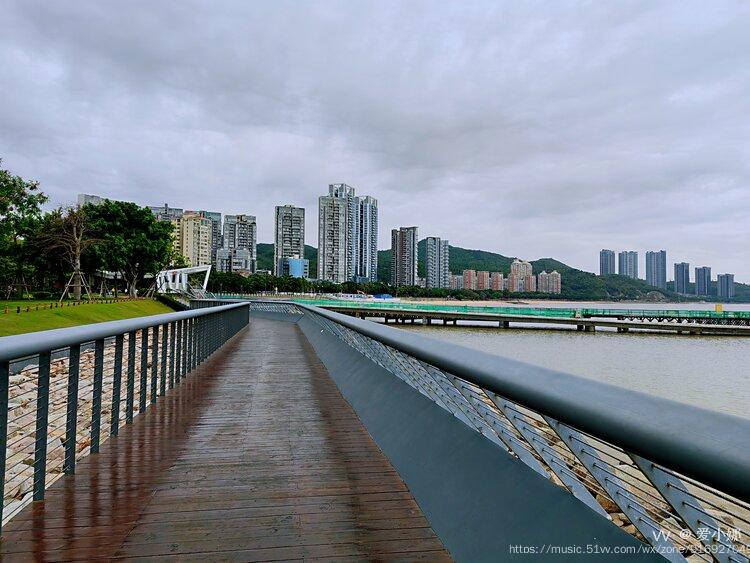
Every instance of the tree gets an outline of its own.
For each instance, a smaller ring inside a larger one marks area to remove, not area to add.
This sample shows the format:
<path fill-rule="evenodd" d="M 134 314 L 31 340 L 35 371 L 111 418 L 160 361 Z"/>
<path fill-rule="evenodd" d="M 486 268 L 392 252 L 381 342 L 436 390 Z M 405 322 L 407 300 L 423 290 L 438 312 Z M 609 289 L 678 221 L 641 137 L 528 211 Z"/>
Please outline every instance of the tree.
<path fill-rule="evenodd" d="M 15 284 L 32 273 L 31 261 L 26 243 L 29 235 L 33 233 L 41 215 L 41 205 L 47 201 L 47 196 L 39 190 L 37 182 L 25 180 L 19 176 L 14 176 L 7 170 L 0 168 L 0 283 L 8 287 L 8 295 L 13 289 Z"/>
<path fill-rule="evenodd" d="M 106 270 L 120 273 L 127 284 L 129 294 L 135 297 L 139 285 L 147 274 L 155 274 L 169 265 L 173 252 L 172 223 L 158 221 L 149 209 L 140 207 L 133 203 L 106 200 L 98 205 L 87 205 L 83 209 L 91 228 L 92 236 L 100 241 L 93 250 Z"/>
<path fill-rule="evenodd" d="M 44 216 L 44 227 L 38 237 L 43 245 L 45 254 L 49 255 L 59 253 L 64 262 L 71 268 L 72 272 L 65 290 L 72 284 L 75 300 L 80 302 L 82 284 L 88 286 L 82 277 L 82 255 L 97 242 L 90 234 L 90 228 L 86 214 L 80 207 L 71 207 L 65 210 L 60 208 Z M 61 298 L 65 297 L 65 291 Z"/>

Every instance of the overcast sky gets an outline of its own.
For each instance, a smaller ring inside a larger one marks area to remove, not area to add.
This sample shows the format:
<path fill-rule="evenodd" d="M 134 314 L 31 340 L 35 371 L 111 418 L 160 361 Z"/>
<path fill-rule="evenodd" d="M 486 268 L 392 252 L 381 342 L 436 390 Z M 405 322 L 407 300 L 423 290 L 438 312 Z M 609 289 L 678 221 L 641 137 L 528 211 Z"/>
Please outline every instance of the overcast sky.
<path fill-rule="evenodd" d="M 600 248 L 640 250 L 642 273 L 645 249 L 667 249 L 670 279 L 674 260 L 713 266 L 713 272 L 735 272 L 739 281 L 750 282 L 750 2 L 665 2 L 357 1 L 115 2 L 0 0 L 0 153 L 4 167 L 40 183 L 56 205 L 72 202 L 80 191 L 140 203 L 256 214 L 260 241 L 272 241 L 274 205 L 289 203 L 307 208 L 307 244 L 317 245 L 317 200 L 331 182 L 346 182 L 380 201 L 380 248 L 389 247 L 391 227 L 418 224 L 420 236 L 440 235 L 458 246 L 490 250 L 529 259 L 550 256 L 595 272 Z"/>

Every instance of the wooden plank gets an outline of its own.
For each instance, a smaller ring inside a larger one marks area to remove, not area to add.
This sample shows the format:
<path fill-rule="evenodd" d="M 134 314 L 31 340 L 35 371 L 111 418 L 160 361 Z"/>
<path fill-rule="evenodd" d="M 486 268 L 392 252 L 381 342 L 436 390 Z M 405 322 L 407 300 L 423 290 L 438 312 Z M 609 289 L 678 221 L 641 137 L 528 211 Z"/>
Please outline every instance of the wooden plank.
<path fill-rule="evenodd" d="M 207 361 L 191 376 L 102 447 L 101 453 L 79 462 L 76 475 L 62 478 L 47 491 L 46 502 L 28 506 L 5 527 L 0 557 L 19 561 L 34 560 L 144 559 L 233 561 L 322 559 L 347 561 L 369 559 L 446 561 L 450 559 L 410 493 L 339 392 L 296 325 L 256 319 L 244 334 Z"/>

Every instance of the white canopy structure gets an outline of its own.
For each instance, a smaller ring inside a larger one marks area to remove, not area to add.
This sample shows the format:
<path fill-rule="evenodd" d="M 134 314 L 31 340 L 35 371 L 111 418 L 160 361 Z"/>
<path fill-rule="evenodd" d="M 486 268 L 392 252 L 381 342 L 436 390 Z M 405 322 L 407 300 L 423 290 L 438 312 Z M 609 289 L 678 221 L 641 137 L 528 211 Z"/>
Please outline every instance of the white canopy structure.
<path fill-rule="evenodd" d="M 205 297 L 210 273 L 212 266 L 210 265 L 188 267 L 164 270 L 158 273 L 156 279 L 156 288 L 158 292 L 165 293 L 179 293 L 188 297 L 200 298 Z M 201 287 L 195 287 L 190 285 L 187 277 L 191 274 L 198 274 L 205 273 L 204 279 Z"/>

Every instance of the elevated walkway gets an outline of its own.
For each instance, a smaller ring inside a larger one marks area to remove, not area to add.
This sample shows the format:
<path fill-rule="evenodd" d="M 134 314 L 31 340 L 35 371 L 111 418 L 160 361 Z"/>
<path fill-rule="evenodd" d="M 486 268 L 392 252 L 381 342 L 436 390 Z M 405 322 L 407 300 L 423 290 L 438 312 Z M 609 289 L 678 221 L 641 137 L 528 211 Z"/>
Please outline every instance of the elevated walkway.
<path fill-rule="evenodd" d="M 103 444 L 101 452 L 78 463 L 76 474 L 63 477 L 47 490 L 45 500 L 30 504 L 4 527 L 0 551 L 1 560 L 80 560 L 126 558 L 229 561 L 322 559 L 327 560 L 379 559 L 440 561 L 450 559 L 406 486 L 357 418 L 296 324 L 254 318 L 252 324 L 202 364 L 195 373 L 117 435 Z"/>

